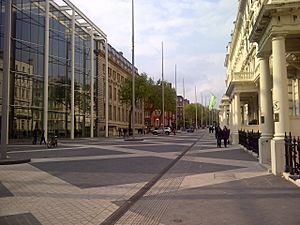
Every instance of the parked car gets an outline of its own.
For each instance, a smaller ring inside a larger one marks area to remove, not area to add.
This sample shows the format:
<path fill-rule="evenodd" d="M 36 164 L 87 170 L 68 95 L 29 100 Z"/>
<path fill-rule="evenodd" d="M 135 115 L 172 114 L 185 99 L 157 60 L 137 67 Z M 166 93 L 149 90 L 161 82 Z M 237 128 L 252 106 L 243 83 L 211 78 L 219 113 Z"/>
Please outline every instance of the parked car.
<path fill-rule="evenodd" d="M 169 135 L 171 132 L 171 128 L 170 127 L 167 127 L 163 128 L 155 128 L 152 132 L 153 135 L 164 134 L 165 134 Z"/>

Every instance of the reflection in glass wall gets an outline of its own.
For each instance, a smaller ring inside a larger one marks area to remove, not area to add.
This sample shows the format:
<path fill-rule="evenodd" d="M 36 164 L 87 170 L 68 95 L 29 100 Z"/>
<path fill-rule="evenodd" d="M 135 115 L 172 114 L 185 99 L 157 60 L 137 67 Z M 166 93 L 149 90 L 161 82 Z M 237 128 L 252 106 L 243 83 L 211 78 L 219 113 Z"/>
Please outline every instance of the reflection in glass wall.
<path fill-rule="evenodd" d="M 61 137 L 70 137 L 70 126 L 71 90 L 71 34 L 70 27 L 71 25 L 70 20 L 55 8 L 52 5 L 50 8 L 49 37 L 50 35 L 49 46 L 49 101 L 48 108 L 49 112 L 48 117 L 48 125 L 49 135 L 57 134 Z"/>
<path fill-rule="evenodd" d="M 42 2 L 38 1 L 20 0 L 14 0 L 12 6 L 12 47 L 10 83 L 10 89 L 9 136 L 11 138 L 22 138 L 31 136 L 33 128 L 42 129 L 43 98 L 43 70 L 44 48 L 44 12 L 41 8 Z"/>
<path fill-rule="evenodd" d="M 9 138 L 28 138 L 32 137 L 32 132 L 36 127 L 40 132 L 43 128 L 43 106 L 44 84 L 44 63 L 45 5 L 44 0 L 12 0 L 12 40 L 10 86 Z M 48 118 L 48 132 L 49 136 L 55 134 L 61 137 L 70 137 L 71 127 L 71 53 L 72 41 L 71 20 L 66 15 L 50 4 L 49 37 L 49 57 Z M 90 58 L 90 36 L 84 30 L 76 25 L 75 33 L 75 136 L 90 136 L 91 112 L 91 94 L 90 81 L 91 77 Z M 4 6 L 5 0 L 0 0 L 1 9 L 0 14 L 0 77 L 1 87 L 0 98 L 2 94 L 3 52 Z M 94 102 L 97 103 L 97 85 L 95 85 L 94 94 Z M 94 68 L 95 73 L 94 78 L 97 82 L 97 77 L 96 68 Z M 98 120 L 95 115 L 94 120 Z"/>
<path fill-rule="evenodd" d="M 0 2 L 0 37 L 0 123 L 1 125 L 2 111 L 2 89 L 3 71 L 3 51 L 4 33 L 4 18 L 5 6 L 5 2 L 6 1 L 2 0 Z"/>

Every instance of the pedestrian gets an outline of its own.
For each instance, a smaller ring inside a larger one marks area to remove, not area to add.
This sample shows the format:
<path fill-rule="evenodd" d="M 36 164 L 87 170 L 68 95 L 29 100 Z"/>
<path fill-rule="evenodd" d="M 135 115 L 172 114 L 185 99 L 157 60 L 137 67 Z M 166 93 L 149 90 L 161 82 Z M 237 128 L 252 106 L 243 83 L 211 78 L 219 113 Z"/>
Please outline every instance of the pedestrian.
<path fill-rule="evenodd" d="M 37 144 L 38 132 L 37 127 L 35 127 L 35 129 L 33 131 L 33 144 L 36 145 Z"/>
<path fill-rule="evenodd" d="M 230 130 L 225 126 L 224 125 L 223 132 L 224 146 L 226 149 L 228 142 L 228 141 L 230 134 Z"/>
<path fill-rule="evenodd" d="M 123 136 L 122 135 L 122 129 L 120 127 L 118 130 L 119 133 L 119 137 Z"/>
<path fill-rule="evenodd" d="M 41 145 L 43 141 L 46 146 L 45 132 L 45 130 L 42 130 L 41 136 L 40 145 Z"/>
<path fill-rule="evenodd" d="M 221 141 L 223 137 L 223 132 L 219 125 L 218 125 L 215 130 L 215 136 L 217 140 L 217 147 L 220 147 L 221 149 Z"/>

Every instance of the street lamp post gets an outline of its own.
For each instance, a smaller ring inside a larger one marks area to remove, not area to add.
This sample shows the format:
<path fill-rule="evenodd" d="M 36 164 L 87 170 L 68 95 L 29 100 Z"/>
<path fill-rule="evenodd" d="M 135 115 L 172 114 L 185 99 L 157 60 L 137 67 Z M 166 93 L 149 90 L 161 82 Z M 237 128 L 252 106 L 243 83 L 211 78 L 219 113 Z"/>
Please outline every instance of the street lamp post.
<path fill-rule="evenodd" d="M 134 0 L 132 0 L 132 134 L 133 140 L 135 137 L 134 133 L 135 127 L 135 79 L 134 62 Z"/>
<path fill-rule="evenodd" d="M 162 43 L 162 117 L 163 129 L 164 129 L 165 123 L 165 119 L 164 104 L 164 71 L 163 56 L 163 41 Z"/>

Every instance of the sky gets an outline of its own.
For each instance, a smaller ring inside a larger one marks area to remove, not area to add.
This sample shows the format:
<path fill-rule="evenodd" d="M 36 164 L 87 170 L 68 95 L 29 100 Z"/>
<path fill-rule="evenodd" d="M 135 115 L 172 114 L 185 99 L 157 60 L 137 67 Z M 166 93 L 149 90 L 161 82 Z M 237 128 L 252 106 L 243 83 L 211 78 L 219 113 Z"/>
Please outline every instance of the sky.
<path fill-rule="evenodd" d="M 138 69 L 140 73 L 145 72 L 151 77 L 157 80 L 162 78 L 162 41 L 163 43 L 164 80 L 171 82 L 175 87 L 175 63 L 177 70 L 177 94 L 182 96 L 185 92 L 185 96 L 191 102 L 195 102 L 195 86 L 197 90 L 197 102 L 204 103 L 204 98 L 208 104 L 209 95 L 213 94 L 217 96 L 217 104 L 226 90 L 225 82 L 226 74 L 226 69 L 224 63 L 227 45 L 230 40 L 230 36 L 237 11 L 238 0 L 134 0 L 134 9 L 135 65 Z M 75 5 L 103 31 L 108 36 L 108 41 L 117 51 L 121 51 L 127 59 L 131 62 L 132 39 L 132 0 L 70 0 Z"/>

